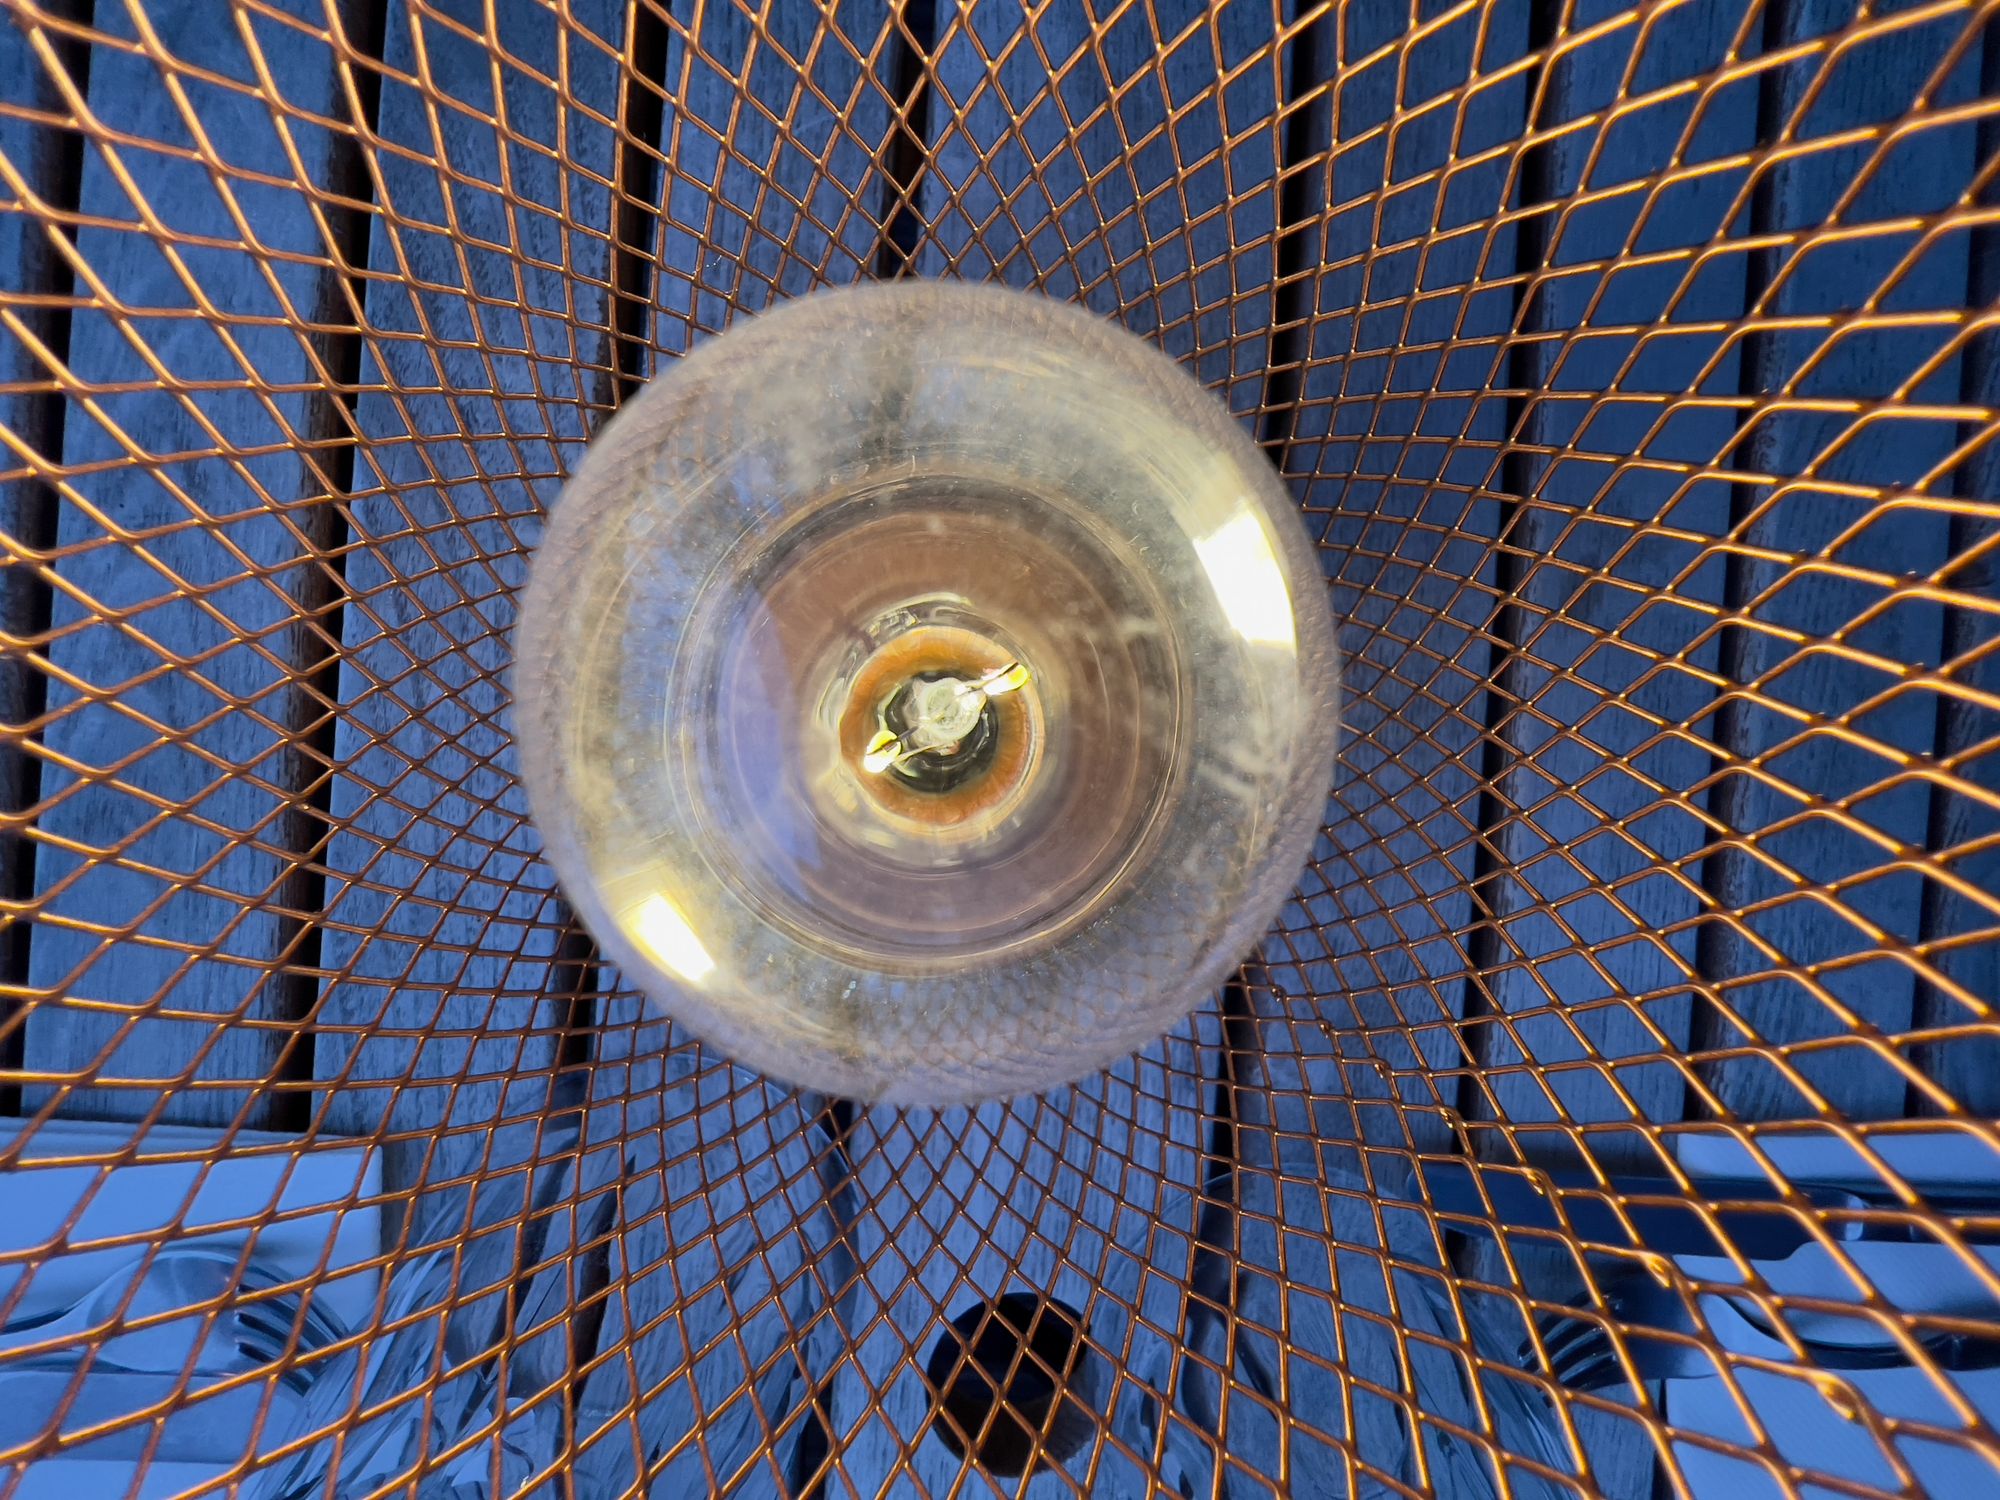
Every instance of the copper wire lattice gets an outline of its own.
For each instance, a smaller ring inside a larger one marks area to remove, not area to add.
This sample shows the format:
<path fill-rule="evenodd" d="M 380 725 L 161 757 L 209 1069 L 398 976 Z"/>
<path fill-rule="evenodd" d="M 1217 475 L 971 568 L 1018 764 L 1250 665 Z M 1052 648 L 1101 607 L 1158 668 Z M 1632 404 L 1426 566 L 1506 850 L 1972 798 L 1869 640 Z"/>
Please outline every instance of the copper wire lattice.
<path fill-rule="evenodd" d="M 174 1371 L 133 1416 L 85 1415 L 83 1374 L 0 1438 L 0 1495 L 40 1460 L 109 1450 L 166 1461 L 164 1413 L 245 1394 L 241 1493 L 608 1494 L 1675 1494 L 1717 1463 L 1780 1494 L 1922 1492 L 1948 1460 L 2000 1483 L 2000 1439 L 1937 1341 L 2000 1327 L 1899 1311 L 1849 1234 L 1893 1227 L 1999 1297 L 1972 1212 L 1943 1203 L 1898 1137 L 1944 1129 L 1974 1158 L 2000 1151 L 2000 729 L 1996 328 L 2000 11 L 1972 0 L 1422 4 L 1056 0 L 1036 8 L 642 0 L 3 0 L 0 15 L 0 758 L 2 1169 L 183 1169 L 161 1228 L 109 1234 L 78 1204 L 1 1260 L 0 1322 L 69 1254 L 272 1240 L 307 1210 L 218 1211 L 200 1186 L 249 1161 L 285 1173 L 365 1144 L 379 1169 L 336 1204 L 383 1227 L 356 1266 L 375 1313 L 331 1346 L 293 1320 L 274 1365 L 328 1378 L 289 1433 L 266 1368 L 223 1380 Z M 753 1079 L 646 1014 L 569 918 L 527 826 L 507 731 L 506 631 L 544 509 L 590 435 L 638 382 L 739 316 L 822 285 L 904 274 L 994 278 L 1086 304 L 1162 345 L 1228 402 L 1284 470 L 1320 543 L 1346 659 L 1344 747 L 1319 848 L 1294 903 L 1233 988 L 1128 1065 L 1051 1096 L 937 1115 L 851 1107 Z M 1015 1408 L 943 1443 L 928 1359 L 965 1308 L 1028 1288 L 1077 1315 L 1076 1426 L 1026 1413 L 1041 1467 L 1025 1482 L 965 1460 Z M 1679 1174 L 1688 1151 L 1733 1152 L 1765 1190 L 1727 1222 L 1787 1223 L 1846 1276 L 1842 1298 L 1786 1291 L 1735 1244 L 1703 1275 L 1577 1218 L 1579 1205 L 1641 1208 L 1609 1173 Z M 1701 1424 L 1670 1388 L 1567 1390 L 1532 1319 L 1575 1298 L 1620 1361 L 1640 1357 L 1606 1290 L 1636 1270 L 1683 1298 L 1734 1425 Z M 1468 1158 L 1570 1191 L 1549 1230 L 1440 1211 L 1410 1171 Z M 1813 1354 L 1811 1317 L 1865 1322 L 1908 1360 L 1898 1400 Z M 1870 1179 L 1868 1208 L 1829 1206 L 1791 1180 L 1802 1140 Z M 1761 1355 L 1725 1345 L 1697 1288 L 1736 1281 L 1773 1336 Z M 1773 1393 L 1825 1407 L 1866 1462 L 1789 1438 Z M 111 1363 L 112 1314 L 38 1352 Z M 355 1381 L 361 1347 L 414 1349 L 400 1379 Z M 397 1413 L 418 1414 L 373 1467 L 354 1456 Z"/>

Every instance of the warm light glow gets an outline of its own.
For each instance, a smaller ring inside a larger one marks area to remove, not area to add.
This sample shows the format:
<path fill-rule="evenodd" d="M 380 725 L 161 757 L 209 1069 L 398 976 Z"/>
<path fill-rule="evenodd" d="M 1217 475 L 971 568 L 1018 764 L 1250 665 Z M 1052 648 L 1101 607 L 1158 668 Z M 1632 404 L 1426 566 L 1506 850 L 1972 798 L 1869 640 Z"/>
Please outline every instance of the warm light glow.
<path fill-rule="evenodd" d="M 869 774 L 879 774 L 897 763 L 902 748 L 900 740 L 886 730 L 878 730 L 861 759 L 862 770 Z"/>
<path fill-rule="evenodd" d="M 635 936 L 651 955 L 670 971 L 689 983 L 698 983 L 714 971 L 716 964 L 680 910 L 662 894 L 648 896 L 638 909 L 632 924 Z"/>
<path fill-rule="evenodd" d="M 1009 666 L 996 672 L 981 680 L 975 688 L 989 698 L 1019 689 L 1027 684 L 1032 676 L 1024 663 L 1016 661 Z"/>
<path fill-rule="evenodd" d="M 1274 548 L 1255 514 L 1246 511 L 1194 543 L 1198 558 L 1216 590 L 1217 601 L 1231 626 L 1247 641 L 1296 649 L 1296 640 L 1290 595 Z"/>

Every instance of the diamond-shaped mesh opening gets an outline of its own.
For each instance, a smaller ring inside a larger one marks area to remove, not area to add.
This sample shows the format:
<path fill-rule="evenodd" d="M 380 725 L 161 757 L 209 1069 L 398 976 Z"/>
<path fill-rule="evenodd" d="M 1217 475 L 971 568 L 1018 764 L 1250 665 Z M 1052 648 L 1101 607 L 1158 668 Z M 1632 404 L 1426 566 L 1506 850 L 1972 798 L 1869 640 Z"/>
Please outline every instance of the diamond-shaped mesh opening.
<path fill-rule="evenodd" d="M 0 1054 L 1 1495 L 90 1459 L 93 1493 L 609 1495 L 1976 1494 L 2000 1481 L 2000 1207 L 2000 947 L 2000 607 L 1995 604 L 2000 31 L 1975 3 L 1348 3 L 740 4 L 733 0 L 3 0 L 0 6 Z M 1342 754 L 1311 867 L 1241 977 L 1160 1043 L 1075 1088 L 969 1111 L 874 1110 L 755 1079 L 648 1014 L 568 914 L 528 825 L 509 732 L 508 631 L 544 513 L 588 438 L 638 383 L 741 316 L 825 285 L 908 274 L 997 280 L 1091 306 L 1182 360 L 1266 445 L 1317 538 L 1344 654 Z M 978 1313 L 1026 1298 L 1074 1324 L 1073 1363 L 1013 1351 L 962 1423 L 938 1374 L 996 1358 Z M 1029 1451 L 992 1463 L 996 1421 Z"/>

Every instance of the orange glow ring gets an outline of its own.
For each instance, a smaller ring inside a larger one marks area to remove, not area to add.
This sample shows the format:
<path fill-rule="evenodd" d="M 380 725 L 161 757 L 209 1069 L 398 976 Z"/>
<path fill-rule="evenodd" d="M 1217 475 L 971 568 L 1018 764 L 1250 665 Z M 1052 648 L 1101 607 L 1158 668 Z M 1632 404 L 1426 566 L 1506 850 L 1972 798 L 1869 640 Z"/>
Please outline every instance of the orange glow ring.
<path fill-rule="evenodd" d="M 868 799 L 885 812 L 902 821 L 937 830 L 964 833 L 1005 816 L 1020 799 L 1039 760 L 1044 728 L 1040 701 L 1033 679 L 1018 689 L 988 699 L 996 718 L 996 749 L 991 765 L 962 785 L 943 792 L 922 791 L 889 774 L 864 771 L 863 758 L 880 724 L 884 706 L 904 684 L 922 673 L 944 673 L 974 681 L 1003 671 L 1017 660 L 1008 650 L 971 630 L 945 626 L 921 626 L 893 638 L 866 661 L 854 679 L 839 725 L 841 756 Z"/>

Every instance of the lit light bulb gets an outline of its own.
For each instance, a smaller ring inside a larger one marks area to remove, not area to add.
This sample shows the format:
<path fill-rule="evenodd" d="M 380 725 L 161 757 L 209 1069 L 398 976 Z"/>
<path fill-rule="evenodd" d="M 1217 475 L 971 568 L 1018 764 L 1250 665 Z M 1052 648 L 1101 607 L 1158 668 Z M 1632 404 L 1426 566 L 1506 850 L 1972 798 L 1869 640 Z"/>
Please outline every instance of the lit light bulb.
<path fill-rule="evenodd" d="M 1156 350 L 1077 309 L 1001 290 L 902 282 L 790 303 L 701 347 L 640 393 L 595 442 L 551 517 L 516 633 L 519 738 L 533 812 L 566 893 L 611 958 L 666 1011 L 741 1062 L 833 1095 L 935 1106 L 1054 1085 L 1099 1068 L 1169 1028 L 1246 954 L 1293 884 L 1323 810 L 1333 755 L 1337 671 L 1323 584 L 1296 512 L 1276 474 L 1228 413 Z"/>

